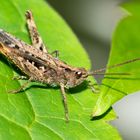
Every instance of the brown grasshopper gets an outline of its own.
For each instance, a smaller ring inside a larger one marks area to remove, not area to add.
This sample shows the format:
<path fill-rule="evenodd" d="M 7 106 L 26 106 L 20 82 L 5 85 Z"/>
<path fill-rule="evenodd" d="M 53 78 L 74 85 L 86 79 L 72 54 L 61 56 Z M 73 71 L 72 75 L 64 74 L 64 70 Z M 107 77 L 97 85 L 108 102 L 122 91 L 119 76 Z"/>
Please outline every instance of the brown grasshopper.
<path fill-rule="evenodd" d="M 28 83 L 32 81 L 36 81 L 45 84 L 60 86 L 63 101 L 65 112 L 65 117 L 67 122 L 69 120 L 67 102 L 65 93 L 65 89 L 76 87 L 76 86 L 81 84 L 82 82 L 86 80 L 88 76 L 99 74 L 104 74 L 100 72 L 102 72 L 106 70 L 107 69 L 105 68 L 94 71 L 89 71 L 84 68 L 76 68 L 68 65 L 62 61 L 58 59 L 52 55 L 48 53 L 48 51 L 43 42 L 37 30 L 31 11 L 27 11 L 26 14 L 27 24 L 31 39 L 32 43 L 32 45 L 27 44 L 24 42 L 18 39 L 6 32 L 1 29 L 0 30 L 0 52 L 4 55 L 20 69 L 26 76 L 21 76 L 16 79 L 28 79 L 28 81 L 24 84 L 17 90 L 11 91 L 13 93 L 17 93 L 24 89 L 27 85 Z M 140 60 L 140 58 L 136 58 L 136 59 L 131 60 L 111 66 L 107 68 L 108 69 L 126 64 L 132 62 L 139 60 Z M 108 74 L 115 74 L 113 73 L 105 73 Z M 118 73 L 121 74 L 126 74 L 124 73 Z M 57 55 L 57 51 L 55 51 L 56 53 Z"/>

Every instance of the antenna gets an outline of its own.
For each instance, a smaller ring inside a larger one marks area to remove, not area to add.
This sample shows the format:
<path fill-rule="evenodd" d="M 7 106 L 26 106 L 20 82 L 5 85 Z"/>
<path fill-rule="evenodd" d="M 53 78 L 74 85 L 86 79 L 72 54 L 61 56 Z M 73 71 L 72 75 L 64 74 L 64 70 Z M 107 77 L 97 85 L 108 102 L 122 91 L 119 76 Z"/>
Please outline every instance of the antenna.
<path fill-rule="evenodd" d="M 103 74 L 108 75 L 131 75 L 128 73 L 99 73 L 104 71 L 106 71 L 104 70 L 110 69 L 124 65 L 130 63 L 140 60 L 140 58 L 137 58 L 133 59 L 120 63 L 110 66 L 106 67 L 96 70 L 89 72 L 88 75 L 105 75 Z"/>

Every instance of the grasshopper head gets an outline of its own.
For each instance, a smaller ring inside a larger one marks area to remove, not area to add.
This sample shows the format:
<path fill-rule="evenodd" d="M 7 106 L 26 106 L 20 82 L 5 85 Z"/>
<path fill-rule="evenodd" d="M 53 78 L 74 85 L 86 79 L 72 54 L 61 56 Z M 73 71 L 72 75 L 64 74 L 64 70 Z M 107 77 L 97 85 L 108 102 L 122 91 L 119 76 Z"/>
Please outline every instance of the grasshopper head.
<path fill-rule="evenodd" d="M 76 86 L 81 84 L 85 79 L 86 81 L 87 76 L 88 78 L 88 73 L 86 69 L 82 68 L 77 68 L 73 69 L 65 69 L 66 73 L 67 82 L 65 86 L 68 88 L 76 87 Z"/>

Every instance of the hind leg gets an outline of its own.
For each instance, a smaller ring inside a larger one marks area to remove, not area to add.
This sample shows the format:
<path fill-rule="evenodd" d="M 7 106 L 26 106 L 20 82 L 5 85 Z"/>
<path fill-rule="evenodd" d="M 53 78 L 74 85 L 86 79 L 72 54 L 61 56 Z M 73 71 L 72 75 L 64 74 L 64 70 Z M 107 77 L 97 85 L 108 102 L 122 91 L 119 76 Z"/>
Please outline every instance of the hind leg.
<path fill-rule="evenodd" d="M 37 30 L 37 27 L 36 27 L 34 19 L 31 11 L 27 10 L 29 11 L 26 11 L 26 16 L 27 24 L 31 39 L 32 43 L 32 45 L 42 51 L 47 53 L 47 50 L 42 40 L 42 39 L 39 34 Z"/>

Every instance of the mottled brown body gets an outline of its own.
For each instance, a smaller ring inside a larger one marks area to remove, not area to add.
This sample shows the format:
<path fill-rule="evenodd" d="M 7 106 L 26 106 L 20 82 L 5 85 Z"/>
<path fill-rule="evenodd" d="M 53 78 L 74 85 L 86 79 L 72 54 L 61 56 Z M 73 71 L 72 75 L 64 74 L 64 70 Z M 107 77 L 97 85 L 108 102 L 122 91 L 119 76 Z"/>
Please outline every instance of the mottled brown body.
<path fill-rule="evenodd" d="M 27 76 L 32 78 L 32 81 L 38 81 L 42 83 L 53 85 L 57 85 L 64 84 L 66 88 L 73 87 L 78 85 L 88 76 L 86 70 L 83 68 L 74 68 L 66 64 L 58 59 L 54 57 L 48 53 L 42 51 L 35 47 L 25 43 L 23 41 L 16 39 L 15 38 L 15 37 L 1 30 L 0 33 L 0 52 L 2 53 L 10 59 L 14 64 L 20 68 L 22 72 L 24 72 Z M 80 80 L 80 81 L 78 80 L 79 78 Z"/>
<path fill-rule="evenodd" d="M 38 32 L 31 12 L 27 10 L 26 14 L 27 24 L 32 42 L 32 46 L 16 38 L 10 34 L 0 29 L 0 52 L 4 55 L 20 69 L 26 76 L 22 76 L 17 79 L 28 79 L 28 81 L 17 90 L 12 91 L 12 93 L 17 93 L 24 89 L 30 81 L 35 81 L 54 86 L 60 86 L 61 90 L 62 97 L 64 105 L 66 121 L 70 120 L 69 119 L 68 114 L 68 110 L 65 92 L 65 88 L 71 88 L 76 86 L 82 83 L 88 76 L 98 74 L 105 74 L 103 73 L 99 73 L 106 70 L 106 68 L 101 69 L 91 72 L 83 68 L 76 68 L 68 65 L 62 61 L 52 55 L 48 53 L 47 49 L 43 43 L 43 42 Z M 136 58 L 136 59 L 131 60 L 121 63 L 108 67 L 108 69 L 123 65 L 132 62 L 139 60 L 140 60 L 140 58 Z M 115 74 L 113 73 L 105 73 L 108 74 Z M 121 74 L 125 74 L 123 73 L 118 73 Z"/>
<path fill-rule="evenodd" d="M 65 108 L 66 119 L 68 120 L 68 111 L 66 101 L 65 91 L 64 88 L 69 88 L 74 87 L 80 84 L 86 79 L 88 75 L 86 70 L 83 68 L 76 68 L 72 67 L 61 61 L 56 57 L 54 57 L 50 54 L 48 52 L 42 40 L 37 31 L 36 26 L 33 19 L 31 11 L 27 11 L 26 15 L 28 27 L 32 42 L 32 46 L 16 38 L 10 34 L 6 32 L 1 29 L 0 32 L 0 52 L 4 55 L 11 61 L 24 73 L 25 73 L 29 81 L 19 89 L 12 92 L 15 93 L 20 92 L 27 84 L 30 81 L 35 81 L 40 82 L 45 84 L 49 84 L 53 86 L 60 86 L 63 98 L 63 100 Z"/>

